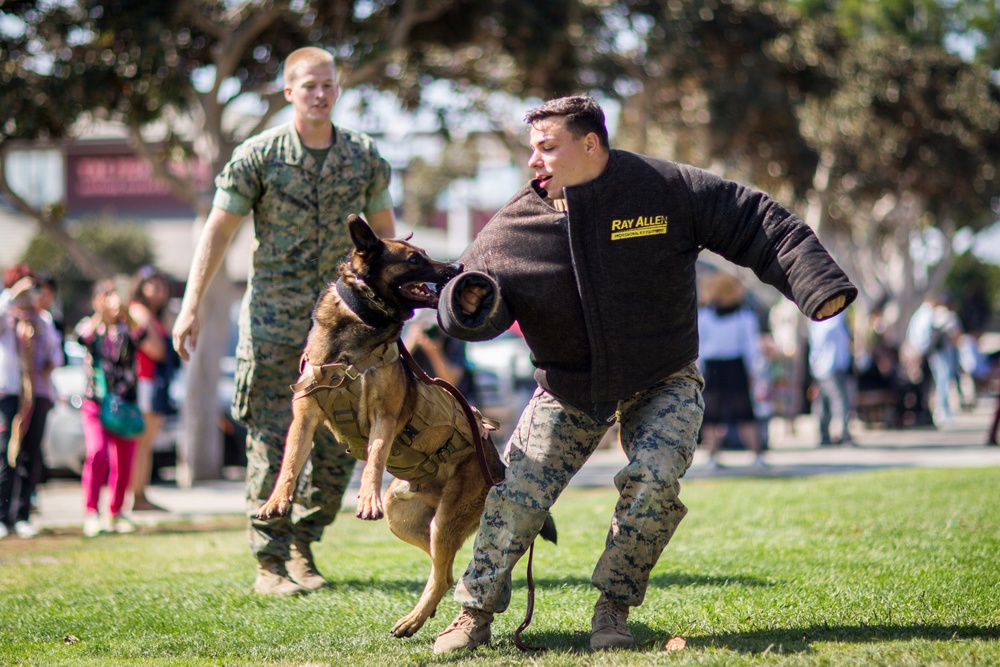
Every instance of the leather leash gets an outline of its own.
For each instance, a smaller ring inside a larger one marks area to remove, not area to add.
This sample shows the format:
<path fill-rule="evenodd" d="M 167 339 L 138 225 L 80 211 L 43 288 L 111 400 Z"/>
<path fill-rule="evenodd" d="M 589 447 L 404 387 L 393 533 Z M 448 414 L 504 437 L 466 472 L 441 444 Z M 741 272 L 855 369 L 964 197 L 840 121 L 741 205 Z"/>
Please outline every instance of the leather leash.
<path fill-rule="evenodd" d="M 400 339 L 398 345 L 400 356 L 417 378 L 427 385 L 438 386 L 444 389 L 456 399 L 470 425 L 473 438 L 473 442 L 482 475 L 489 488 L 497 483 L 492 478 L 485 452 L 482 434 L 482 425 L 476 418 L 464 396 L 453 386 L 445 380 L 438 378 L 431 378 L 412 357 L 403 343 Z"/>
<path fill-rule="evenodd" d="M 470 425 L 470 429 L 473 435 L 473 444 L 484 480 L 490 488 L 496 485 L 491 473 L 485 451 L 485 443 L 482 436 L 482 427 L 464 396 L 453 386 L 443 379 L 430 377 L 412 357 L 403 342 L 399 339 L 398 344 L 400 356 L 418 379 L 425 384 L 443 388 L 455 398 L 462 409 Z M 546 651 L 545 647 L 530 646 L 521 640 L 520 635 L 531 623 L 534 607 L 534 587 L 532 568 L 534 540 L 528 550 L 527 575 L 528 593 L 525 619 L 515 632 L 513 638 L 514 644 L 520 651 L 535 652 Z"/>

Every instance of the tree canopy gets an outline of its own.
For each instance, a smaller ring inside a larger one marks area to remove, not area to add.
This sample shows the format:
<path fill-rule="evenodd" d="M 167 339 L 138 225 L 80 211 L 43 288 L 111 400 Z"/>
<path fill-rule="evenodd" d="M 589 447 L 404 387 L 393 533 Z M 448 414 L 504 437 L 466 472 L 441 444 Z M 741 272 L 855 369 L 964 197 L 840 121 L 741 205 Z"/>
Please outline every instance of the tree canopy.
<path fill-rule="evenodd" d="M 601 26 L 597 10 L 574 0 L 554 0 L 544 3 L 505 0 L 373 1 L 368 0 L 229 2 L 206 0 L 130 0 L 66 2 L 4 0 L 0 5 L 7 29 L 0 32 L 0 100 L 7 111 L 0 140 L 64 136 L 83 113 L 93 113 L 140 125 L 159 119 L 170 106 L 190 110 L 223 106 L 248 92 L 283 107 L 280 91 L 274 85 L 285 57 L 296 48 L 312 44 L 335 51 L 343 68 L 345 88 L 364 84 L 395 93 L 407 107 L 418 106 L 427 83 L 438 79 L 526 96 L 568 92 L 575 87 L 581 57 L 598 31 L 586 29 Z"/>

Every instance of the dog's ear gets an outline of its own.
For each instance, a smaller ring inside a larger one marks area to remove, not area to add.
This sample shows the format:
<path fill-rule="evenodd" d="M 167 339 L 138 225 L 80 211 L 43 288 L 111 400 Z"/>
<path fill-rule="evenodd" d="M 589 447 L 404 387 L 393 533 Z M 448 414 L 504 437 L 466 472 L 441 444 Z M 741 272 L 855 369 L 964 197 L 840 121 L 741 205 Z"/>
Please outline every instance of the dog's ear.
<path fill-rule="evenodd" d="M 355 214 L 351 214 L 348 218 L 349 231 L 353 242 L 358 251 L 364 254 L 370 254 L 374 253 L 380 249 L 382 245 L 381 241 L 365 220 Z"/>

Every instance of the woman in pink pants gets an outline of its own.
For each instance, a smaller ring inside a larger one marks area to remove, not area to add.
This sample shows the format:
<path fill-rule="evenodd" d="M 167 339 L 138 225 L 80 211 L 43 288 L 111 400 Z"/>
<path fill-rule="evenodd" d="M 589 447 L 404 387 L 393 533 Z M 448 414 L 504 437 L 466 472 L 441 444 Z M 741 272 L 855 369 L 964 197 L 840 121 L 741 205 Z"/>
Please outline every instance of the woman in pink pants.
<path fill-rule="evenodd" d="M 136 526 L 121 512 L 126 492 L 129 487 L 137 439 L 121 437 L 107 430 L 100 420 L 101 400 L 105 391 L 132 402 L 136 401 L 136 353 L 144 344 L 145 333 L 130 316 L 112 282 L 102 281 L 95 286 L 92 303 L 95 313 L 80 322 L 76 329 L 79 340 L 88 350 L 86 362 L 87 383 L 85 399 L 81 410 L 86 447 L 86 455 L 82 476 L 85 503 L 84 536 L 94 537 L 104 530 L 120 533 L 134 532 Z M 100 493 L 106 482 L 110 490 L 109 520 L 102 524 L 99 517 Z"/>

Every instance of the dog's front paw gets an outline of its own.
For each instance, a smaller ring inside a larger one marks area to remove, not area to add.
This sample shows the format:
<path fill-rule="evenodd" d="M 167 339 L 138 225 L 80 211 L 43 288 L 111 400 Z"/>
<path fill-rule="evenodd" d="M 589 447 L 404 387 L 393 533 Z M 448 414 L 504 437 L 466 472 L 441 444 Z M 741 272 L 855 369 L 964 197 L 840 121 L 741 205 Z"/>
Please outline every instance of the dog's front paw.
<path fill-rule="evenodd" d="M 255 516 L 260 519 L 268 519 L 286 515 L 290 512 L 292 503 L 289 499 L 273 498 L 267 501 L 260 509 Z"/>
<path fill-rule="evenodd" d="M 356 516 L 363 520 L 379 520 L 383 518 L 384 512 L 382 501 L 378 493 L 363 493 L 358 495 L 358 503 L 356 512 Z"/>
<path fill-rule="evenodd" d="M 423 626 L 427 619 L 425 615 L 421 614 L 416 611 L 412 611 L 411 613 L 398 620 L 390 629 L 390 633 L 396 638 L 407 638 L 413 636 Z"/>

